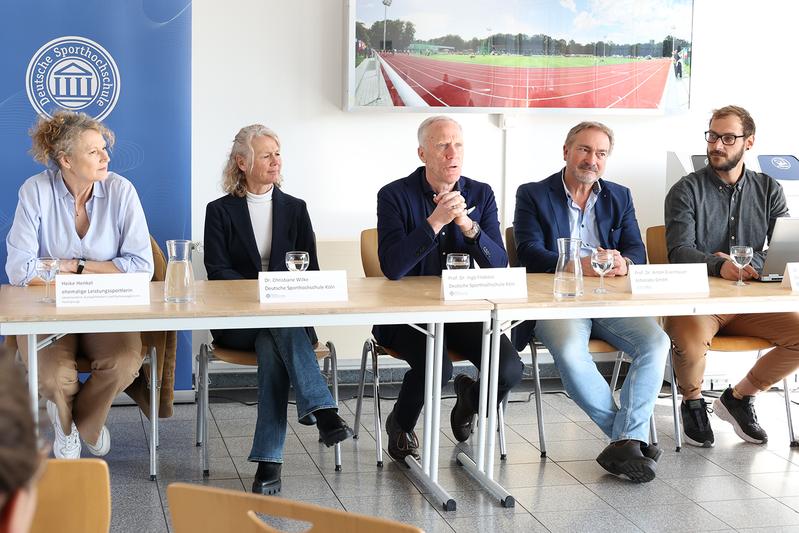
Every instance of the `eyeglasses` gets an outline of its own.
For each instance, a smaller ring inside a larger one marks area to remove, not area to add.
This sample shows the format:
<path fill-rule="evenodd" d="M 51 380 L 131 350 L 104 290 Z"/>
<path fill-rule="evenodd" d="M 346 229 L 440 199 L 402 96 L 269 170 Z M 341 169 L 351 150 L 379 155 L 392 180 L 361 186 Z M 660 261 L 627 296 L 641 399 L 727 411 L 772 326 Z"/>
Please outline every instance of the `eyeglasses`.
<path fill-rule="evenodd" d="M 740 135 L 728 134 L 720 135 L 710 130 L 705 132 L 705 138 L 708 143 L 715 143 L 719 138 L 724 145 L 731 145 L 735 144 L 738 138 L 742 138 L 747 136 L 744 134 Z"/>

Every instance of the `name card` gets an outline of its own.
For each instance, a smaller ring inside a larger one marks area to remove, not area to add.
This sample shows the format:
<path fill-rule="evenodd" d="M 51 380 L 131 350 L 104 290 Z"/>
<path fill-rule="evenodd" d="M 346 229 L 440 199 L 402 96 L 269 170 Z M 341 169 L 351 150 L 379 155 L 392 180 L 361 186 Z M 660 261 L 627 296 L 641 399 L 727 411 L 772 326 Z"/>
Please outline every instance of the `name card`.
<path fill-rule="evenodd" d="M 700 293 L 705 294 L 709 293 L 709 287 L 706 263 L 689 263 L 687 264 L 664 264 L 630 265 L 628 275 L 629 291 L 635 294 L 689 294 Z"/>
<path fill-rule="evenodd" d="M 520 299 L 527 298 L 526 269 L 521 267 L 513 268 L 487 268 L 471 270 L 446 270 L 442 272 L 442 299 L 447 300 L 502 299 Z"/>
<path fill-rule="evenodd" d="M 77 275 L 57 275 L 55 279 L 56 307 L 113 306 L 150 305 L 150 273 L 141 273 L 91 274 Z"/>
<path fill-rule="evenodd" d="M 799 292 L 799 262 L 788 262 L 786 266 L 783 279 L 781 283 L 782 286 L 788 288 L 794 292 Z"/>
<path fill-rule="evenodd" d="M 348 301 L 346 271 L 342 270 L 332 271 L 278 272 L 260 272 L 258 279 L 259 301 L 263 303 L 286 303 L 309 302 Z"/>

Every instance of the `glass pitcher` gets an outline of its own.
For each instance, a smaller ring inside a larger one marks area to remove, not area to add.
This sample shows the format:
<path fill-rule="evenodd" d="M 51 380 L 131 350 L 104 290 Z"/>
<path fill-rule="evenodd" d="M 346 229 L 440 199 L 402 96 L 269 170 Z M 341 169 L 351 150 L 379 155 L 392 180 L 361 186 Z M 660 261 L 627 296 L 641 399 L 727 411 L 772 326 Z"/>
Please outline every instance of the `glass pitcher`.
<path fill-rule="evenodd" d="M 565 238 L 557 239 L 559 257 L 555 271 L 553 292 L 556 299 L 573 298 L 583 295 L 583 284 L 582 267 L 580 258 L 581 244 L 581 239 Z"/>
<path fill-rule="evenodd" d="M 195 242 L 188 240 L 166 240 L 168 261 L 164 286 L 164 298 L 167 303 L 187 303 L 194 301 L 194 276 L 191 259 L 191 253 L 195 248 Z"/>

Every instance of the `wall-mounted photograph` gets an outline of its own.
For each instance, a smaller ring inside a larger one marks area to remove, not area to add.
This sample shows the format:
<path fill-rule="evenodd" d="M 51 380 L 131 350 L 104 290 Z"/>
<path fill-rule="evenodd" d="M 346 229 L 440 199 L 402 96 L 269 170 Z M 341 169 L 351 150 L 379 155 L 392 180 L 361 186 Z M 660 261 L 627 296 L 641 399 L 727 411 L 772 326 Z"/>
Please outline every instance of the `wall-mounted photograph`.
<path fill-rule="evenodd" d="M 690 102 L 693 0 L 496 0 L 350 0 L 347 57 L 347 109 L 384 109 L 429 110 L 434 106 L 488 112 L 549 109 L 663 113 L 688 110 Z"/>

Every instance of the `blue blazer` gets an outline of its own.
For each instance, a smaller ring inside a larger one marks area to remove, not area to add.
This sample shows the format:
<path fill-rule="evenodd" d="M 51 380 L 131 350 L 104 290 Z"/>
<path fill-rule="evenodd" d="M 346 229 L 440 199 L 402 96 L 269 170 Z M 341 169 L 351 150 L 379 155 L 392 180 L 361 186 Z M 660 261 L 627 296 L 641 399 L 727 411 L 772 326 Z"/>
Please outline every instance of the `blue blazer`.
<path fill-rule="evenodd" d="M 257 247 L 249 213 L 246 197 L 239 197 L 229 194 L 209 203 L 206 210 L 204 237 L 204 261 L 209 280 L 257 279 L 261 266 L 261 259 Z M 272 245 L 268 271 L 288 271 L 284 261 L 286 252 L 296 250 L 308 251 L 310 260 L 309 270 L 319 270 L 315 237 L 305 202 L 287 194 L 274 186 L 272 196 Z M 312 344 L 316 343 L 316 336 L 312 328 L 307 328 Z"/>
<path fill-rule="evenodd" d="M 470 208 L 475 207 L 469 216 L 480 225 L 481 231 L 474 242 L 468 242 L 454 222 L 447 225 L 436 236 L 426 219 L 436 207 L 432 200 L 433 192 L 425 177 L 425 167 L 421 166 L 406 177 L 388 184 L 378 191 L 377 204 L 378 254 L 382 271 L 387 278 L 394 280 L 407 276 L 440 275 L 446 254 L 454 252 L 470 253 L 471 258 L 482 268 L 507 267 L 508 259 L 501 235 L 495 198 L 489 185 L 461 176 L 456 186 Z M 390 344 L 389 339 L 395 329 L 391 326 L 374 326 L 373 333 L 378 342 Z"/>
<path fill-rule="evenodd" d="M 514 233 L 519 261 L 530 273 L 554 272 L 558 260 L 557 239 L 570 236 L 570 227 L 566 195 L 564 189 L 561 170 L 542 181 L 523 184 L 517 189 L 514 222 Z M 646 264 L 646 251 L 641 237 L 630 190 L 618 184 L 600 179 L 601 191 L 594 208 L 596 216 L 599 244 L 604 248 L 620 250 L 621 254 L 637 264 Z M 532 336 L 535 322 L 529 320 L 513 329 L 513 341 L 517 349 L 522 349 Z"/>

